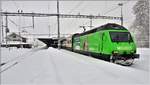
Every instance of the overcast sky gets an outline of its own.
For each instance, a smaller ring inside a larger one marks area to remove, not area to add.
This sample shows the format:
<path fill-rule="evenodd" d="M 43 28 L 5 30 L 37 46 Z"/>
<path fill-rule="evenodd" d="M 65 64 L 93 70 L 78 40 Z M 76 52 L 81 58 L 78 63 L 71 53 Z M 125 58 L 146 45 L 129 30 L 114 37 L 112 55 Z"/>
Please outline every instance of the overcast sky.
<path fill-rule="evenodd" d="M 80 13 L 81 14 L 103 15 L 116 16 L 120 16 L 120 9 L 117 4 L 121 2 L 124 3 L 123 9 L 124 21 L 124 26 L 128 28 L 132 23 L 135 17 L 135 16 L 132 9 L 135 4 L 138 1 L 60 1 L 60 13 L 69 14 L 76 14 Z M 2 9 L 3 11 L 12 12 L 17 12 L 18 8 L 19 9 L 23 10 L 23 12 L 27 12 L 44 13 L 57 13 L 56 6 L 56 1 L 15 1 L 11 0 L 13 1 L 3 1 L 2 4 Z M 57 33 L 57 28 L 56 17 L 51 17 L 47 18 L 35 18 L 35 29 L 29 28 L 23 29 L 31 33 L 39 33 L 37 34 L 45 33 L 49 33 L 49 29 L 48 26 L 50 26 L 50 33 Z M 79 28 L 79 26 L 84 25 L 89 25 L 89 19 L 69 19 L 65 18 L 61 19 L 60 20 L 60 31 L 62 34 L 65 33 L 72 33 L 81 32 L 84 30 L 81 28 Z M 13 20 L 17 25 L 21 24 L 21 27 L 30 26 L 32 25 L 32 21 L 31 18 L 27 17 L 21 17 L 21 21 L 20 19 L 19 21 L 19 17 L 9 17 L 9 19 Z M 98 26 L 111 22 L 118 23 L 120 24 L 120 21 L 114 20 L 95 19 L 94 21 L 93 19 L 93 26 L 97 27 Z M 18 32 L 18 27 L 9 21 L 9 27 L 11 32 Z M 91 28 L 87 28 L 88 31 Z M 20 23 L 18 22 L 20 21 Z M 114 9 L 115 8 L 117 9 Z"/>

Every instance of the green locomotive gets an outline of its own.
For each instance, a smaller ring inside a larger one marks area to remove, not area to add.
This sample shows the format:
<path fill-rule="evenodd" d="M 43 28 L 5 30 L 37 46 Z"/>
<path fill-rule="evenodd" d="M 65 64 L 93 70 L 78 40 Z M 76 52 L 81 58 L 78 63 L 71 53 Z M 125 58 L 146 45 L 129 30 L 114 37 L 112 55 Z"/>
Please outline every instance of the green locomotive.
<path fill-rule="evenodd" d="M 132 65 L 135 58 L 139 58 L 139 54 L 136 54 L 136 45 L 129 31 L 124 27 L 120 25 L 113 23 L 109 23 L 104 25 L 93 29 L 85 32 L 83 33 L 75 34 L 73 35 L 71 40 L 68 40 L 72 42 L 72 47 L 71 45 L 72 51 L 73 51 L 89 55 L 99 58 L 107 60 L 112 62 L 117 63 L 124 65 Z"/>

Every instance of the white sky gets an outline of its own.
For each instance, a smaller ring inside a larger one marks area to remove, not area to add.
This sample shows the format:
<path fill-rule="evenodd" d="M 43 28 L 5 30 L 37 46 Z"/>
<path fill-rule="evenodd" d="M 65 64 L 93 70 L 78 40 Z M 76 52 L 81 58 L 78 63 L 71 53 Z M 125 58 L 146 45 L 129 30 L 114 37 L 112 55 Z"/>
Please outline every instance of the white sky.
<path fill-rule="evenodd" d="M 116 16 L 120 16 L 120 8 L 118 7 L 117 9 L 113 10 L 108 13 L 105 13 L 112 9 L 118 6 L 117 4 L 121 2 L 125 3 L 123 7 L 124 22 L 124 26 L 128 28 L 132 23 L 135 17 L 132 9 L 134 5 L 137 1 L 60 1 L 60 13 L 69 14 L 78 14 L 78 13 L 82 14 L 86 14 L 99 15 L 97 14 L 103 15 Z M 13 12 L 17 12 L 18 9 L 22 9 L 24 13 L 25 12 L 46 13 L 57 13 L 56 6 L 56 1 L 15 1 L 11 0 L 13 1 L 3 1 L 2 4 L 2 10 L 4 11 Z M 48 25 L 50 25 L 50 33 L 57 33 L 57 21 L 56 17 L 51 17 L 47 18 L 35 18 L 35 28 L 33 31 L 32 28 L 26 28 L 27 31 L 31 33 L 36 33 L 40 34 L 45 33 L 49 34 L 49 30 Z M 79 28 L 79 26 L 84 25 L 89 25 L 89 19 L 66 19 L 62 18 L 64 19 L 60 19 L 60 31 L 62 34 L 67 33 L 72 33 L 81 32 L 84 30 L 81 28 Z M 120 25 L 120 21 L 116 21 L 100 19 L 96 19 L 92 21 L 94 26 L 99 26 L 106 23 L 111 22 L 119 23 Z M 32 21 L 31 18 L 27 17 L 21 17 L 21 22 L 20 20 L 21 27 L 27 26 L 31 26 L 32 25 Z M 13 24 L 9 21 L 9 25 L 10 31 L 14 32 L 18 32 L 18 27 Z M 9 19 L 13 20 L 15 23 L 19 24 L 19 17 L 9 17 Z M 89 29 L 88 27 L 87 29 Z"/>

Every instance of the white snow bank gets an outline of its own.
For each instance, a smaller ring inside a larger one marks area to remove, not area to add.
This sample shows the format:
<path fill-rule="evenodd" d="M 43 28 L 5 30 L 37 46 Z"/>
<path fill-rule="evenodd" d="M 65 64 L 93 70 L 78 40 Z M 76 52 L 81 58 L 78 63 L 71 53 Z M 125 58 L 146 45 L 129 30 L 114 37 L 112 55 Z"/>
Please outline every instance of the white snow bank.
<path fill-rule="evenodd" d="M 150 71 L 149 67 L 150 69 L 150 48 L 138 48 L 137 51 L 138 54 L 140 54 L 140 58 L 135 60 L 133 65 L 131 67 L 141 70 L 146 71 L 148 71 L 146 72 Z"/>
<path fill-rule="evenodd" d="M 24 49 L 21 48 L 12 47 L 8 48 L 1 48 L 1 63 L 9 61 L 15 57 L 20 56 L 26 52 L 30 50 L 31 49 L 22 48 Z"/>

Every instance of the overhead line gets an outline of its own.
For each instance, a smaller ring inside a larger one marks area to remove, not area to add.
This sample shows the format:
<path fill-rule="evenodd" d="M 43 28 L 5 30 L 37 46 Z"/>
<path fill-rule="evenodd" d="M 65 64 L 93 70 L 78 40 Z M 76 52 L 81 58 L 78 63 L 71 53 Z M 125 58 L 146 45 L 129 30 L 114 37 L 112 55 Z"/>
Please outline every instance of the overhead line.
<path fill-rule="evenodd" d="M 102 15 L 104 15 L 109 13 L 110 12 L 115 10 L 119 8 L 118 4 L 117 6 L 109 10 Z M 130 0 L 127 1 L 122 4 L 127 4 Z"/>
<path fill-rule="evenodd" d="M 112 11 L 116 10 L 119 6 L 117 6 L 109 10 L 102 14 L 105 15 Z M 122 4 L 127 4 L 130 0 L 127 1 Z M 89 23 L 89 22 L 88 20 L 85 24 Z"/>
<path fill-rule="evenodd" d="M 17 9 L 21 8 L 16 4 L 15 0 L 11 0 L 14 4 Z"/>
<path fill-rule="evenodd" d="M 95 19 L 113 19 L 120 20 L 120 17 L 108 16 L 101 16 L 97 15 L 99 16 L 95 15 L 80 15 L 66 14 L 59 14 L 60 18 L 88 18 L 92 19 L 90 18 Z M 39 13 L 23 13 L 9 12 L 2 12 L 2 16 L 7 16 L 5 15 L 10 16 L 20 16 L 33 17 L 33 16 L 36 17 L 45 17 L 54 16 L 58 16 L 58 14 L 53 14 Z"/>
<path fill-rule="evenodd" d="M 14 21 L 9 18 L 7 19 L 15 25 L 18 26 L 20 25 L 17 25 Z"/>
<path fill-rule="evenodd" d="M 76 9 L 80 7 L 83 3 L 83 1 L 80 1 L 74 8 L 70 10 L 69 15 L 71 13 Z"/>
<path fill-rule="evenodd" d="M 79 8 L 83 3 L 83 1 L 80 1 L 69 13 L 69 14 L 73 12 L 74 10 Z M 75 20 L 71 21 L 71 22 L 68 27 L 73 25 L 74 21 Z"/>

